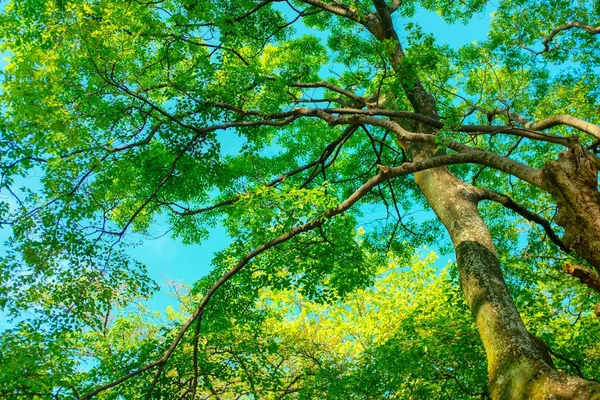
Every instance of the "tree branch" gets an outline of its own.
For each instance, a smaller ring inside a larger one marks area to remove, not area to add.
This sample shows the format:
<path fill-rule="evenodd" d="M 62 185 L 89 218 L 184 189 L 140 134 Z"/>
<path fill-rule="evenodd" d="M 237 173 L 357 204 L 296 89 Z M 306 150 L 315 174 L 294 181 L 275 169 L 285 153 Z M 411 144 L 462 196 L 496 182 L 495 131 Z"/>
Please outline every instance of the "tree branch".
<path fill-rule="evenodd" d="M 397 111 L 375 108 L 364 110 L 360 109 L 342 108 L 326 108 L 321 110 L 328 113 L 343 115 L 352 115 L 354 114 L 372 116 L 385 116 L 393 118 L 403 118 L 421 122 L 434 128 L 439 129 L 445 128 L 450 130 L 468 133 L 507 134 L 528 138 L 534 140 L 541 140 L 547 142 L 559 144 L 568 147 L 576 142 L 571 138 L 567 138 L 559 136 L 545 134 L 538 132 L 533 128 L 516 128 L 512 126 L 465 125 L 455 126 L 447 126 L 441 121 L 426 116 L 422 114 L 405 111 Z M 546 129 L 551 126 L 544 126 L 536 129 Z"/>
<path fill-rule="evenodd" d="M 310 5 L 318 8 L 349 19 L 356 21 L 358 20 L 358 14 L 351 7 L 347 6 L 343 6 L 338 3 L 336 4 L 327 3 L 323 1 L 319 0 L 300 0 L 303 2 Z"/>
<path fill-rule="evenodd" d="M 190 327 L 202 314 L 206 306 L 212 297 L 220 287 L 228 281 L 240 271 L 253 259 L 267 250 L 287 241 L 304 232 L 312 230 L 320 226 L 329 219 L 344 212 L 365 195 L 376 185 L 380 182 L 386 179 L 383 174 L 379 174 L 368 181 L 343 202 L 336 207 L 329 210 L 313 221 L 297 227 L 277 237 L 269 242 L 259 246 L 250 252 L 232 268 L 222 275 L 208 291 L 201 301 L 192 315 L 184 324 L 167 350 L 161 358 L 137 370 L 132 372 L 121 378 L 98 388 L 83 396 L 81 400 L 86 400 L 91 398 L 99 393 L 116 386 L 140 374 L 156 367 L 162 368 L 166 363 Z"/>
<path fill-rule="evenodd" d="M 597 139 L 600 139 L 600 127 L 570 115 L 561 114 L 559 115 L 555 115 L 541 121 L 526 126 L 527 128 L 535 130 L 544 130 L 559 125 L 564 125 L 569 126 L 591 135 Z"/>
<path fill-rule="evenodd" d="M 366 107 L 366 99 L 352 92 L 342 88 L 340 88 L 330 83 L 325 81 L 319 82 L 309 82 L 311 83 L 296 82 L 289 85 L 293 87 L 304 88 L 325 88 L 343 95 L 352 99 L 355 103 L 361 107 Z"/>
<path fill-rule="evenodd" d="M 545 185 L 541 177 L 540 171 L 512 159 L 478 149 L 474 149 L 461 143 L 450 141 L 446 141 L 442 144 L 449 149 L 461 152 L 451 163 L 473 162 L 488 166 L 510 174 L 545 190 Z M 400 141 L 427 143 L 437 145 L 439 140 L 437 136 L 432 134 L 418 133 L 414 133 L 407 131 L 394 121 L 354 114 L 347 117 L 336 117 L 328 113 L 324 110 L 304 108 L 298 108 L 294 110 L 294 115 L 319 117 L 332 126 L 344 124 L 368 124 L 385 128 L 394 132 Z"/>
<path fill-rule="evenodd" d="M 541 226 L 547 234 L 548 238 L 560 248 L 565 253 L 569 254 L 571 251 L 560 239 L 553 230 L 549 221 L 530 211 L 520 204 L 517 203 L 508 196 L 483 188 L 477 188 L 479 200 L 490 200 L 501 204 L 505 207 L 515 212 L 524 218 Z"/>
<path fill-rule="evenodd" d="M 465 115 L 469 115 L 476 110 L 484 113 L 487 117 L 490 122 L 495 116 L 500 115 L 506 116 L 510 121 L 515 121 L 525 125 L 529 124 L 529 121 L 520 115 L 510 111 L 506 108 L 499 107 L 489 110 L 487 110 L 477 105 L 473 105 L 470 110 Z"/>
<path fill-rule="evenodd" d="M 317 166 L 322 163 L 332 154 L 336 147 L 344 142 L 353 134 L 356 129 L 348 128 L 337 138 L 326 146 L 320 158 L 314 161 L 287 172 L 270 181 L 264 186 L 271 187 L 282 182 L 291 176 L 295 175 L 313 167 Z M 238 201 L 241 197 L 239 194 L 231 198 L 209 206 L 193 210 L 187 210 L 181 211 L 171 210 L 179 215 L 186 216 L 196 215 L 213 210 L 220 207 L 232 204 Z M 302 186 L 308 184 L 309 180 L 308 178 Z"/>
<path fill-rule="evenodd" d="M 563 267 L 563 272 L 567 273 L 578 279 L 583 284 L 596 291 L 596 292 L 600 292 L 600 277 L 594 271 L 589 268 L 580 265 L 574 264 L 565 264 Z"/>
<path fill-rule="evenodd" d="M 542 42 L 546 51 L 548 51 L 550 43 L 558 33 L 569 30 L 575 28 L 579 28 L 584 30 L 589 33 L 594 34 L 600 34 L 600 27 L 595 27 L 588 25 L 576 20 L 572 20 L 563 25 L 557 26 Z"/>
<path fill-rule="evenodd" d="M 388 39 L 395 39 L 397 42 L 398 38 L 395 29 L 394 29 L 391 17 L 390 8 L 384 0 L 372 0 L 379 18 L 380 23 L 382 31 L 381 33 L 383 38 Z"/>
<path fill-rule="evenodd" d="M 251 9 L 247 11 L 243 14 L 234 18 L 231 22 L 238 22 L 258 11 L 265 6 L 271 3 L 278 2 L 284 0 L 264 0 Z"/>

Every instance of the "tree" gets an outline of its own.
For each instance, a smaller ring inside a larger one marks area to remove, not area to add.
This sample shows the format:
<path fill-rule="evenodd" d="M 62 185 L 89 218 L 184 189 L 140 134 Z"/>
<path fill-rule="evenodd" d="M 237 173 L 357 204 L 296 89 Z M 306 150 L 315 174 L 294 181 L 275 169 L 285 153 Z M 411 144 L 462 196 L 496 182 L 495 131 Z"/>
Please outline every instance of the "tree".
<path fill-rule="evenodd" d="M 215 365 L 199 347 L 211 331 L 221 332 L 218 337 L 245 344 L 238 356 L 254 355 L 247 377 L 266 372 L 269 353 L 255 330 L 227 337 L 237 325 L 259 327 L 269 314 L 259 301 L 265 287 L 290 290 L 311 301 L 336 303 L 372 282 L 376 271 L 392 259 L 407 264 L 422 246 L 442 242 L 444 227 L 455 253 L 457 278 L 486 353 L 489 397 L 496 399 L 555 398 L 592 399 L 600 393 L 600 383 L 585 378 L 578 364 L 559 366 L 557 351 L 528 331 L 523 316 L 537 335 L 553 336 L 534 314 L 577 300 L 587 328 L 597 330 L 590 305 L 600 287 L 600 195 L 597 190 L 599 161 L 597 34 L 600 30 L 591 23 L 599 5 L 589 2 L 500 1 L 495 7 L 487 39 L 454 49 L 440 44 L 414 18 L 417 6 L 438 12 L 447 23 L 462 23 L 491 6 L 484 2 L 287 0 L 144 1 L 26 1 L 7 3 L 2 19 L 3 48 L 11 57 L 3 77 L 1 191 L 9 197 L 0 210 L 2 223 L 13 228 L 2 264 L 0 299 L 7 314 L 21 317 L 19 328 L 2 335 L 8 349 L 27 349 L 17 362 L 28 367 L 7 391 L 8 395 L 88 398 L 118 392 L 125 396 L 199 397 L 198 386 L 212 387 L 202 375 Z M 199 243 L 208 233 L 207 227 L 223 223 L 233 244 L 214 259 L 215 270 L 191 289 L 188 319 L 160 328 L 140 317 L 128 318 L 131 302 L 149 295 L 154 287 L 140 264 L 128 258 L 124 247 L 148 233 L 156 219 L 168 221 L 172 234 L 186 243 Z M 367 206 L 385 208 L 387 216 L 358 239 L 356 233 Z M 433 210 L 436 218 L 424 221 L 407 215 L 424 206 Z M 586 285 L 576 288 L 574 279 L 557 284 L 557 271 L 563 268 Z M 25 176 L 39 176 L 34 186 L 17 189 Z M 234 155 L 225 155 L 222 146 L 234 142 L 240 145 Z M 228 359 L 220 365 L 244 369 L 243 361 Z M 74 373 L 83 367 L 94 369 L 95 375 Z M 565 345 L 569 336 L 559 336 L 555 345 Z M 579 318 L 565 318 L 562 323 L 578 324 Z M 391 341 L 385 352 L 400 351 Z"/>

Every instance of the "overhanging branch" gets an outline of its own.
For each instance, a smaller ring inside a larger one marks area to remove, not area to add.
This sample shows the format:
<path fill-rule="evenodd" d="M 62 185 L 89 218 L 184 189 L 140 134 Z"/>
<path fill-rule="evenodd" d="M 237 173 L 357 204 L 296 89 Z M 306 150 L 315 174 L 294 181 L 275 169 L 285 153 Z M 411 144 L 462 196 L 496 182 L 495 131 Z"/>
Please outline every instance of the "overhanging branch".
<path fill-rule="evenodd" d="M 451 155 L 452 160 L 448 164 L 466 163 L 468 162 L 481 164 L 513 175 L 540 188 L 545 189 L 545 185 L 541 178 L 541 174 L 539 170 L 530 167 L 515 160 L 482 150 L 472 148 L 461 143 L 452 141 L 444 141 L 440 144 L 437 135 L 422 133 L 415 133 L 407 131 L 394 121 L 357 114 L 350 115 L 345 117 L 336 117 L 320 109 L 298 108 L 294 110 L 294 115 L 316 117 L 322 119 L 332 126 L 348 124 L 367 124 L 384 128 L 394 132 L 400 141 L 428 143 L 435 145 L 442 145 L 450 149 L 460 152 L 461 153 Z M 432 159 L 439 159 L 443 157 L 433 157 Z"/>
<path fill-rule="evenodd" d="M 554 37 L 561 32 L 576 28 L 582 29 L 589 33 L 594 34 L 600 34 L 600 27 L 595 27 L 588 25 L 576 20 L 572 20 L 563 25 L 557 26 L 553 30 L 542 42 L 546 51 L 549 51 L 549 46 Z"/>
<path fill-rule="evenodd" d="M 490 200 L 501 204 L 505 207 L 515 212 L 524 218 L 541 226 L 547 234 L 548 238 L 560 248 L 565 253 L 569 254 L 571 251 L 560 239 L 553 230 L 549 221 L 530 211 L 522 205 L 517 203 L 508 196 L 483 188 L 477 188 L 479 200 Z"/>

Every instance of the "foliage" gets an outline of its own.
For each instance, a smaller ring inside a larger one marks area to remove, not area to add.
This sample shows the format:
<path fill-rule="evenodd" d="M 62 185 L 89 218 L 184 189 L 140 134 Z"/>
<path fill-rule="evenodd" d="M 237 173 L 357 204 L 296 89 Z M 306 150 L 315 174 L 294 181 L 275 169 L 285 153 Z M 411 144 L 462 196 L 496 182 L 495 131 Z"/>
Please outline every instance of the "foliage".
<path fill-rule="evenodd" d="M 15 326 L 0 333 L 0 393 L 4 396 L 42 398 L 204 398 L 212 396 L 259 398 L 461 398 L 487 396 L 485 355 L 460 292 L 459 273 L 452 266 L 440 271 L 431 258 L 417 259 L 424 246 L 434 246 L 445 256 L 454 246 L 444 231 L 444 215 L 428 211 L 435 201 L 410 174 L 445 165 L 468 188 L 493 238 L 510 292 L 530 333 L 544 340 L 558 370 L 585 378 L 598 377 L 598 368 L 585 360 L 597 358 L 598 321 L 591 312 L 599 295 L 560 272 L 564 262 L 595 264 L 572 244 L 561 242 L 555 232 L 573 236 L 555 215 L 566 202 L 546 180 L 545 167 L 565 149 L 580 148 L 597 175 L 599 141 L 597 28 L 590 25 L 599 5 L 584 1 L 419 1 L 223 0 L 201 1 L 16 0 L 6 3 L 0 21 L 1 48 L 9 59 L 2 76 L 0 139 L 0 225 L 11 230 L 0 263 L 0 307 Z M 229 247 L 214 256 L 213 271 L 179 296 L 182 309 L 154 317 L 139 304 L 156 290 L 143 265 L 128 257 L 127 247 L 146 238 L 157 220 L 168 221 L 168 232 L 185 244 L 201 244 L 213 226 L 223 225 L 231 239 Z M 448 24 L 467 23 L 492 12 L 487 40 L 454 47 L 444 44 L 419 23 L 422 10 L 435 11 Z M 449 184 L 436 199 L 454 195 Z"/>

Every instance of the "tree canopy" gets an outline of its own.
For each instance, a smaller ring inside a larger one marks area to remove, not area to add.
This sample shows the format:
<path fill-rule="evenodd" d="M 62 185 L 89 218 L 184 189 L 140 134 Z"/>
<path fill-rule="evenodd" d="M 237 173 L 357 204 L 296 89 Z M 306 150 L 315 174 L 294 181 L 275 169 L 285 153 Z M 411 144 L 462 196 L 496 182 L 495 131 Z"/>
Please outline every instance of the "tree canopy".
<path fill-rule="evenodd" d="M 119 1 L 97 0 L 15 0 L 6 3 L 0 20 L 1 46 L 9 60 L 2 74 L 0 137 L 0 224 L 11 232 L 0 262 L 0 306 L 15 325 L 0 334 L 0 394 L 7 398 L 89 399 L 94 398 L 262 398 L 395 398 L 592 399 L 600 394 L 598 355 L 600 268 L 600 163 L 598 19 L 600 3 L 589 1 L 303 0 Z M 215 256 L 211 273 L 189 286 L 171 287 L 182 308 L 155 315 L 140 303 L 157 289 L 142 264 L 128 255 L 128 246 L 147 239 L 156 221 L 167 225 L 166 233 L 186 244 L 202 244 L 214 226 L 224 226 L 232 244 Z M 452 48 L 421 27 L 418 10 L 436 11 L 446 24 L 456 27 L 484 13 L 492 13 L 487 39 Z M 423 251 L 428 246 L 457 259 L 443 270 Z"/>

